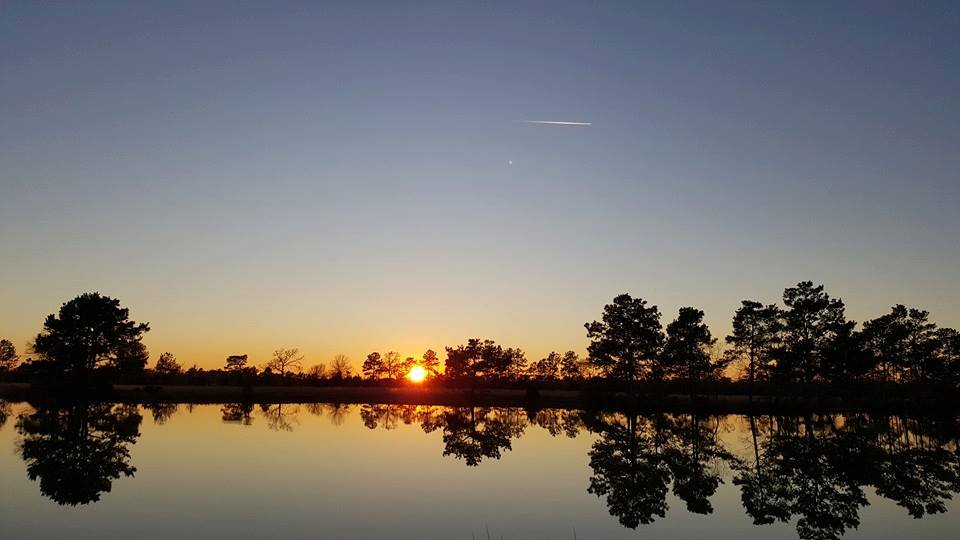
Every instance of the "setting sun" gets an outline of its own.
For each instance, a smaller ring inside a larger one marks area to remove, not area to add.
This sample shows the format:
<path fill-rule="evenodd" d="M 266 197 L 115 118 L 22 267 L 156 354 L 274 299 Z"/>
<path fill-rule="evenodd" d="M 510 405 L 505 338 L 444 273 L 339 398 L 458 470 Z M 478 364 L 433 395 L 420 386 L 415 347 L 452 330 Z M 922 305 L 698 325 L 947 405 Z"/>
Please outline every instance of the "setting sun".
<path fill-rule="evenodd" d="M 421 366 L 417 365 L 412 367 L 407 375 L 408 379 L 415 383 L 420 383 L 424 381 L 427 375 L 426 370 Z"/>

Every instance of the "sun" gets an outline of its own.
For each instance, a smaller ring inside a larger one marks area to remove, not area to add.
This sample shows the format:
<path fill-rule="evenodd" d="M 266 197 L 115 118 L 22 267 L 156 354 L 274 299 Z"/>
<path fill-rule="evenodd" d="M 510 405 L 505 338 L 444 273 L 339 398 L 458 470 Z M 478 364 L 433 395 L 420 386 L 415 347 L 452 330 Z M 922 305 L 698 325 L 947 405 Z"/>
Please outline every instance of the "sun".
<path fill-rule="evenodd" d="M 424 381 L 427 376 L 427 372 L 422 366 L 416 365 L 412 367 L 406 377 L 411 381 L 415 383 L 420 383 Z"/>

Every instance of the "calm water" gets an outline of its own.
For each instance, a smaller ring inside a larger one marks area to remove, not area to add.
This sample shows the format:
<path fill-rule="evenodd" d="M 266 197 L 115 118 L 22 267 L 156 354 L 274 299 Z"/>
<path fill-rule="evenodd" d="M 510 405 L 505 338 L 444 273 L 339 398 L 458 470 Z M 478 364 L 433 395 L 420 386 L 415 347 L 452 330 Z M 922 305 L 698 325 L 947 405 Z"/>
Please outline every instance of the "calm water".
<path fill-rule="evenodd" d="M 960 488 L 957 423 L 870 416 L 775 417 L 599 414 L 577 411 L 336 404 L 158 406 L 98 405 L 41 410 L 22 403 L 0 403 L 0 537 L 5 538 L 450 538 L 559 539 L 626 538 L 957 538 L 960 510 L 952 499 Z"/>

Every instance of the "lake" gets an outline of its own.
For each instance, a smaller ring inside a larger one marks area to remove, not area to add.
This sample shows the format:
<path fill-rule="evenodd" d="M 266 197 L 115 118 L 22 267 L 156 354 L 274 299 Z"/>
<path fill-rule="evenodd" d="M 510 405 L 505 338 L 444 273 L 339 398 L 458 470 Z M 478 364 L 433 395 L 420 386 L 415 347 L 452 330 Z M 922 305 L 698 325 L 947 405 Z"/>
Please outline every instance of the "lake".
<path fill-rule="evenodd" d="M 858 414 L 797 417 L 598 412 L 552 409 L 323 404 L 126 405 L 122 404 L 78 404 L 57 408 L 2 402 L 0 411 L 0 538 L 395 538 L 399 539 L 788 538 L 956 538 L 960 516 L 954 497 L 960 489 L 959 422 Z"/>

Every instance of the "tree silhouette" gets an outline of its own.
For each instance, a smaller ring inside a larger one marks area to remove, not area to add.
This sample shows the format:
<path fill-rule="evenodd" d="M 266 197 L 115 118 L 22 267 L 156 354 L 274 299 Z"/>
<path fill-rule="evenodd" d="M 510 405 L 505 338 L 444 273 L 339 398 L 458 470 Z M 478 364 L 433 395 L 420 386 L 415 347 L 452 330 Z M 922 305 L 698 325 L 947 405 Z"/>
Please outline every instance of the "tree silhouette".
<path fill-rule="evenodd" d="M 784 340 L 783 365 L 778 365 L 778 372 L 787 377 L 797 374 L 803 382 L 809 384 L 827 372 L 845 370 L 844 366 L 828 365 L 828 360 L 838 358 L 831 358 L 830 351 L 837 346 L 838 340 L 850 337 L 856 323 L 845 319 L 845 307 L 841 300 L 832 298 L 825 292 L 822 285 L 815 286 L 809 281 L 805 281 L 784 290 L 783 300 L 788 309 L 783 312 L 784 328 Z"/>
<path fill-rule="evenodd" d="M 176 360 L 175 356 L 169 352 L 165 352 L 160 355 L 154 368 L 154 371 L 161 374 L 168 375 L 174 375 L 182 372 L 182 367 Z"/>
<path fill-rule="evenodd" d="M 224 370 L 231 372 L 240 372 L 247 368 L 248 359 L 248 355 L 244 354 L 245 355 L 232 355 L 227 357 Z"/>
<path fill-rule="evenodd" d="M 436 352 L 429 348 L 423 355 L 420 364 L 431 376 L 437 376 L 440 372 L 440 366 L 441 362 Z"/>
<path fill-rule="evenodd" d="M 99 501 L 102 493 L 110 492 L 113 481 L 123 476 L 133 476 L 136 470 L 130 463 L 130 445 L 134 444 L 139 436 L 139 428 L 142 418 L 134 406 L 102 404 L 76 404 L 61 408 L 40 408 L 32 414 L 21 416 L 16 426 L 23 439 L 19 445 L 21 456 L 26 463 L 28 478 L 39 482 L 41 493 L 61 505 L 77 506 Z"/>
<path fill-rule="evenodd" d="M 660 313 L 656 306 L 647 307 L 647 302 L 639 298 L 635 299 L 626 293 L 614 298 L 613 303 L 605 306 L 601 321 L 594 321 L 585 325 L 588 337 L 591 341 L 588 347 L 589 362 L 607 376 L 629 381 L 634 381 L 643 376 L 658 379 L 662 377 L 662 371 L 658 363 L 658 356 L 664 341 L 660 319 Z"/>
<path fill-rule="evenodd" d="M 287 372 L 294 370 L 299 372 L 302 368 L 303 355 L 300 353 L 298 348 L 285 349 L 281 348 L 274 351 L 273 356 L 269 362 L 265 366 L 275 373 L 279 373 L 281 378 L 286 376 Z"/>
<path fill-rule="evenodd" d="M 308 369 L 308 374 L 310 378 L 317 379 L 323 379 L 326 375 L 326 367 L 324 363 L 320 363 L 312 366 Z"/>
<path fill-rule="evenodd" d="M 684 378 L 690 381 L 698 381 L 705 377 L 715 377 L 721 370 L 721 366 L 711 365 L 711 357 L 707 349 L 717 341 L 712 336 L 708 327 L 703 322 L 704 312 L 687 306 L 679 309 L 678 317 L 666 327 L 667 337 L 661 356 L 661 365 L 665 375 L 675 378 Z"/>
<path fill-rule="evenodd" d="M 333 359 L 330 369 L 330 377 L 337 380 L 342 380 L 351 377 L 351 367 L 349 359 L 346 355 L 338 354 Z"/>
<path fill-rule="evenodd" d="M 499 378 L 516 378 L 524 371 L 526 362 L 525 356 L 520 349 L 510 348 L 505 349 L 490 339 L 481 341 L 478 337 L 467 340 L 467 344 L 455 347 L 446 347 L 447 359 L 445 363 L 445 374 L 452 379 Z"/>
<path fill-rule="evenodd" d="M 12 342 L 3 338 L 0 342 L 0 372 L 4 371 L 8 371 L 16 368 L 19 361 L 19 357 L 17 353 L 16 348 Z"/>
<path fill-rule="evenodd" d="M 773 370 L 774 354 L 780 344 L 782 330 L 781 311 L 775 304 L 764 305 L 759 302 L 748 300 L 743 300 L 740 307 L 735 313 L 732 325 L 732 333 L 725 338 L 726 342 L 733 346 L 731 356 L 747 358 L 747 377 L 752 386 L 757 378 L 767 380 Z"/>
<path fill-rule="evenodd" d="M 130 341 L 121 345 L 117 351 L 114 363 L 114 367 L 118 372 L 126 374 L 142 372 L 145 368 L 149 360 L 149 354 L 144 344 L 140 341 Z"/>
<path fill-rule="evenodd" d="M 131 343 L 138 343 L 150 326 L 146 323 L 137 323 L 129 319 L 129 310 L 120 306 L 118 300 L 95 293 L 85 293 L 63 304 L 57 314 L 50 314 L 44 322 L 43 329 L 36 338 L 33 348 L 36 353 L 59 373 L 77 378 L 85 378 L 97 367 L 103 365 L 117 366 L 118 358 L 125 358 Z"/>
<path fill-rule="evenodd" d="M 885 380 L 917 381 L 925 379 L 928 375 L 937 373 L 939 369 L 934 364 L 939 343 L 935 324 L 928 322 L 928 312 L 917 309 L 909 309 L 899 304 L 892 307 L 890 313 L 865 322 L 862 333 L 863 341 L 874 362 L 881 370 L 880 374 Z"/>
<path fill-rule="evenodd" d="M 559 378 L 561 363 L 563 359 L 559 353 L 552 351 L 546 357 L 531 364 L 528 369 L 528 375 L 532 378 L 542 380 L 550 380 Z"/>
<path fill-rule="evenodd" d="M 385 372 L 384 365 L 379 352 L 373 352 L 368 354 L 362 365 L 362 371 L 364 378 L 372 380 L 381 378 Z"/>
<path fill-rule="evenodd" d="M 394 380 L 398 380 L 402 378 L 405 373 L 403 363 L 399 353 L 395 351 L 389 351 L 382 357 L 382 368 L 384 376 Z"/>

